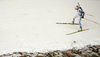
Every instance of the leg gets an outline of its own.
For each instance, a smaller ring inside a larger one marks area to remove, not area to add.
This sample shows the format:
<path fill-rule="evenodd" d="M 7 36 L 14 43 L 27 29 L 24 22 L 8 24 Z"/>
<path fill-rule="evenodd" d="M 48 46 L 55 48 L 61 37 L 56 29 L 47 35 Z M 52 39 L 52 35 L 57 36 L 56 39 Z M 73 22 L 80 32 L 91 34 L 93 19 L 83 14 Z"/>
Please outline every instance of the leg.
<path fill-rule="evenodd" d="M 73 19 L 72 23 L 73 25 L 75 20 L 78 16 L 77 14 Z"/>
<path fill-rule="evenodd" d="M 81 18 L 82 18 L 80 15 L 79 23 L 81 31 L 82 29 Z"/>

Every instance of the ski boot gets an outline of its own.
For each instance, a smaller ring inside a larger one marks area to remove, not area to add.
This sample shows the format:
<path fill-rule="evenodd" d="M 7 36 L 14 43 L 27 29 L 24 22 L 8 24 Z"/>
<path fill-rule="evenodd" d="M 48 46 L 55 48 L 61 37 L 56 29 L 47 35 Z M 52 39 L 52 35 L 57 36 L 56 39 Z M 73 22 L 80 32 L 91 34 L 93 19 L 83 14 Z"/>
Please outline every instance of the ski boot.
<path fill-rule="evenodd" d="M 82 30 L 82 26 L 80 26 L 81 32 Z"/>
<path fill-rule="evenodd" d="M 74 21 L 72 21 L 72 24 L 74 24 Z"/>

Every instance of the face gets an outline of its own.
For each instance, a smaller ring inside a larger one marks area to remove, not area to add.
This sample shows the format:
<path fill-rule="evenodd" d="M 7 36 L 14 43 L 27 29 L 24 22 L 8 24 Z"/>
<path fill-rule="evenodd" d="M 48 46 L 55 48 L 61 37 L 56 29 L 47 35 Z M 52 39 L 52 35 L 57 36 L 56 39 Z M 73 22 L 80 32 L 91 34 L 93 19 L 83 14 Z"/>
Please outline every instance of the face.
<path fill-rule="evenodd" d="M 75 10 L 78 10 L 79 8 L 78 4 L 75 8 Z"/>
<path fill-rule="evenodd" d="M 77 10 L 77 8 L 74 9 Z"/>
<path fill-rule="evenodd" d="M 76 7 L 75 10 L 78 10 Z"/>

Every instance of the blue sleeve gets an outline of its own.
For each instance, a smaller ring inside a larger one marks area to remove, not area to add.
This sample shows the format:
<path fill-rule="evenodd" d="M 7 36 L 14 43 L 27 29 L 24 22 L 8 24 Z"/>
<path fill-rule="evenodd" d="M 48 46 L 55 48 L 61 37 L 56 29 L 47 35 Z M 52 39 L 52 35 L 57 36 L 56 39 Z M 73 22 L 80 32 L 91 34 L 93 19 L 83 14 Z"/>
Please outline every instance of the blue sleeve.
<path fill-rule="evenodd" d="M 84 13 L 86 13 L 84 11 L 80 10 L 79 11 L 79 12 Z"/>
<path fill-rule="evenodd" d="M 85 13 L 83 10 L 82 13 Z"/>

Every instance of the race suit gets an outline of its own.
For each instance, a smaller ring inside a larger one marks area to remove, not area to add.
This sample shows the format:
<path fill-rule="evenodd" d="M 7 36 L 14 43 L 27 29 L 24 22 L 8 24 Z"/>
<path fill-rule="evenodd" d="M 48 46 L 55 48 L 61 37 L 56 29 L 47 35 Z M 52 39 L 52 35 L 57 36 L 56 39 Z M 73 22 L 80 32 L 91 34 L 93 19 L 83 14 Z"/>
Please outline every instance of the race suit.
<path fill-rule="evenodd" d="M 84 16 L 84 11 L 82 9 L 78 9 L 77 11 L 78 13 L 73 19 L 74 22 L 76 18 L 79 17 L 79 25 L 82 26 L 81 21 L 81 20 Z"/>

